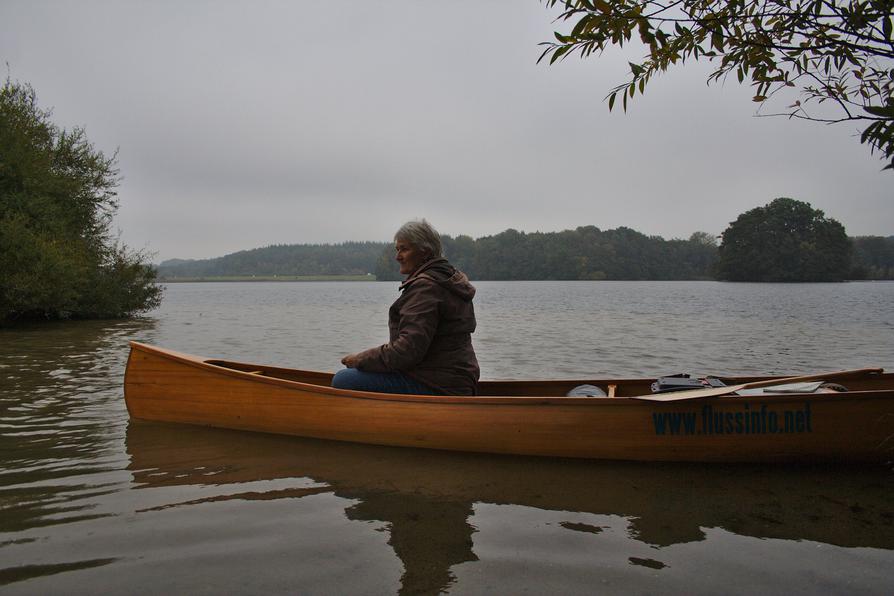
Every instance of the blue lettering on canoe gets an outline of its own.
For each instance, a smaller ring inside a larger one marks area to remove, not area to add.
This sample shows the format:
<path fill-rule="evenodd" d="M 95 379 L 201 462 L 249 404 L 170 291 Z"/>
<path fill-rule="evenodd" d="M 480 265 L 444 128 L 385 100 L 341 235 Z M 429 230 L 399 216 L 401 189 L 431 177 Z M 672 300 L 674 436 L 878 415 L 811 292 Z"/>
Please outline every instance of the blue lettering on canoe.
<path fill-rule="evenodd" d="M 770 410 L 765 403 L 755 407 L 748 403 L 742 403 L 741 411 L 730 411 L 726 408 L 722 411 L 716 411 L 712 405 L 704 405 L 700 411 L 652 412 L 651 416 L 656 435 L 669 435 L 674 436 L 740 434 L 756 435 L 773 434 L 794 434 L 811 433 L 814 429 L 809 401 L 805 403 L 802 409 Z"/>

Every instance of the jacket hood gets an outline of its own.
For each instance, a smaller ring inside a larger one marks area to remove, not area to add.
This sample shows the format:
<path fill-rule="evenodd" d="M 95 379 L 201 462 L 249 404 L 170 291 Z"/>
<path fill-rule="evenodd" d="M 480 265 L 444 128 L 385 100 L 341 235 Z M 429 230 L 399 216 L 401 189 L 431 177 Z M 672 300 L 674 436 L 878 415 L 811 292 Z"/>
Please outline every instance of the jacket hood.
<path fill-rule="evenodd" d="M 419 279 L 424 278 L 431 280 L 467 301 L 472 301 L 476 291 L 466 275 L 454 267 L 444 257 L 439 257 L 424 263 L 399 286 L 401 291 Z"/>

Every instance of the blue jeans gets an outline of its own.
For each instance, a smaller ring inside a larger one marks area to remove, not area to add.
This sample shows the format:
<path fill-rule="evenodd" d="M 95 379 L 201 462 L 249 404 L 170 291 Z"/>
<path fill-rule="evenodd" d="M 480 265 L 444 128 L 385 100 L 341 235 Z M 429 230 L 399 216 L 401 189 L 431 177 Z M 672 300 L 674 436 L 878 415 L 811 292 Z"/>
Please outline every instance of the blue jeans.
<path fill-rule="evenodd" d="M 437 395 L 436 391 L 429 387 L 399 372 L 384 373 L 363 371 L 353 368 L 347 368 L 338 371 L 333 377 L 331 386 L 335 388 L 362 391 L 399 394 Z"/>

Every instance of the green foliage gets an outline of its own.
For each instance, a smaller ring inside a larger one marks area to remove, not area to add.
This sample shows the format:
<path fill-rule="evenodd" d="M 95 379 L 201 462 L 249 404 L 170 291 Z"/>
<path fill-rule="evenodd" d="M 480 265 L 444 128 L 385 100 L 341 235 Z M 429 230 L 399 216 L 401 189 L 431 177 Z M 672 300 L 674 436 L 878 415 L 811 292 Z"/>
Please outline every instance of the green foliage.
<path fill-rule="evenodd" d="M 706 279 L 710 277 L 717 250 L 712 236 L 698 232 L 688 240 L 665 240 L 659 237 L 649 237 L 628 228 L 604 231 L 592 226 L 554 233 L 526 233 L 511 229 L 496 235 L 474 239 L 466 235 L 442 237 L 444 252 L 452 263 L 476 280 L 588 280 L 611 279 Z M 333 245 L 280 245 L 240 252 L 215 259 L 196 261 L 166 261 L 159 266 L 159 274 L 165 279 L 223 276 L 353 275 L 373 272 L 379 281 L 396 281 L 404 279 L 394 259 L 394 248 L 391 243 L 350 242 Z"/>
<path fill-rule="evenodd" d="M 851 279 L 894 280 L 894 236 L 885 237 L 875 236 L 852 237 L 854 250 L 852 267 L 850 275 Z"/>
<path fill-rule="evenodd" d="M 108 158 L 92 147 L 82 129 L 62 130 L 51 123 L 49 112 L 38 107 L 32 87 L 7 80 L 0 91 L 0 323 L 25 318 L 89 318 L 126 316 L 155 307 L 159 303 L 161 291 L 154 283 L 155 273 L 141 253 L 134 253 L 116 243 L 109 232 L 112 217 L 117 209 L 115 156 Z"/>
<path fill-rule="evenodd" d="M 795 87 L 801 94 L 780 116 L 825 122 L 857 121 L 865 125 L 860 139 L 887 162 L 885 169 L 894 169 L 894 45 L 892 21 L 893 0 L 681 0 L 669 3 L 653 0 L 546 0 L 547 6 L 563 5 L 564 10 L 558 20 L 572 24 L 570 33 L 555 33 L 556 42 L 546 42 L 541 59 L 549 58 L 550 64 L 576 52 L 584 58 L 614 45 L 623 46 L 635 39 L 648 49 L 642 62 L 630 64 L 631 78 L 611 90 L 607 97 L 610 111 L 620 95 L 624 109 L 637 92 L 641 94 L 653 76 L 689 59 L 715 61 L 717 66 L 708 81 L 725 80 L 733 74 L 740 84 L 748 80 L 755 90 L 754 101 L 762 104 L 778 93 Z M 810 104 L 833 106 L 833 111 L 815 112 Z"/>
<path fill-rule="evenodd" d="M 469 236 L 443 237 L 443 244 L 448 258 L 474 280 L 654 280 L 709 279 L 717 253 L 716 245 L 702 240 L 708 234 L 698 233 L 689 240 L 668 240 L 655 236 L 650 237 L 626 227 L 603 231 L 594 226 L 583 226 L 575 229 L 548 233 L 527 233 L 509 229 L 499 234 L 472 240 Z"/>
<path fill-rule="evenodd" d="M 716 236 L 703 232 L 695 232 L 686 240 L 651 237 L 628 228 L 601 231 L 592 225 L 551 233 L 527 233 L 511 229 L 495 235 L 474 239 L 467 235 L 441 237 L 445 254 L 455 265 L 477 280 L 655 280 L 714 279 L 717 264 L 718 250 Z M 372 271 L 378 281 L 398 281 L 403 279 L 395 260 L 393 244 L 384 242 L 348 242 L 340 244 L 277 245 L 234 253 L 220 258 L 201 260 L 169 260 L 159 265 L 159 275 L 166 280 L 229 279 L 287 279 L 311 276 L 364 276 Z M 850 267 L 850 279 L 889 278 L 894 274 L 894 237 L 887 239 L 870 237 L 853 239 L 857 249 Z"/>
<path fill-rule="evenodd" d="M 276 245 L 233 253 L 219 258 L 198 260 L 170 260 L 159 264 L 159 274 L 163 279 L 207 277 L 212 276 L 326 276 L 365 275 L 374 271 L 376 261 L 386 248 L 390 248 L 393 254 L 393 244 L 380 242 L 347 242 L 338 244 Z"/>
<path fill-rule="evenodd" d="M 378 281 L 401 281 L 403 278 L 399 271 L 399 267 L 395 259 L 395 250 L 393 245 L 389 243 L 384 246 L 379 255 L 375 263 L 374 273 Z"/>
<path fill-rule="evenodd" d="M 723 280 L 734 281 L 781 282 L 840 281 L 846 278 L 851 268 L 851 242 L 841 224 L 835 220 L 826 218 L 822 211 L 814 209 L 807 203 L 787 198 L 778 198 L 767 205 L 742 213 L 724 232 L 719 250 L 718 277 Z"/>

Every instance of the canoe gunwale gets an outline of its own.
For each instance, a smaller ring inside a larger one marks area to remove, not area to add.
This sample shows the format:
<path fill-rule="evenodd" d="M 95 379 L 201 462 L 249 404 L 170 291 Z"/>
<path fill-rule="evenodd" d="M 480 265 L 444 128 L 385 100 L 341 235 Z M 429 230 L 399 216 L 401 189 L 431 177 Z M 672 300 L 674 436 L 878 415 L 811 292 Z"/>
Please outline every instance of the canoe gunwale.
<path fill-rule="evenodd" d="M 345 398 L 379 401 L 427 403 L 438 403 L 538 405 L 592 405 L 593 399 L 573 397 L 535 396 L 464 396 L 389 394 L 340 389 L 327 386 L 255 374 L 215 363 L 217 362 L 259 368 L 245 363 L 214 358 L 209 359 L 137 342 L 131 341 L 131 356 L 134 350 L 143 352 L 218 374 L 258 383 L 262 383 Z M 634 404 L 637 400 L 619 397 L 610 399 L 613 404 Z M 301 370 L 300 372 L 324 376 L 332 376 L 325 373 Z M 264 366 L 261 369 L 274 370 L 298 370 Z M 589 381 L 567 380 L 562 382 L 582 384 Z M 524 383 L 533 381 L 508 381 L 512 383 Z M 125 374 L 125 388 L 128 381 Z M 607 402 L 607 398 L 598 401 Z"/>
<path fill-rule="evenodd" d="M 221 365 L 228 364 L 243 366 L 251 370 L 290 371 L 331 378 L 331 373 L 257 365 L 214 358 L 208 359 L 134 341 L 130 341 L 131 352 L 128 361 L 128 371 L 133 351 L 139 351 L 214 373 L 256 383 L 261 383 L 333 396 L 338 398 L 379 401 L 446 404 L 535 405 L 578 406 L 582 407 L 629 406 L 642 408 L 645 403 L 655 403 L 657 407 L 670 408 L 674 404 L 681 405 L 686 402 L 664 401 L 646 402 L 636 397 L 590 398 L 555 396 L 461 396 L 390 394 L 339 389 L 333 387 L 263 375 Z M 867 398 L 889 396 L 892 390 L 866 390 L 841 393 L 791 393 L 762 395 L 760 399 L 783 403 L 796 400 L 823 400 Z M 753 395 L 732 395 L 728 393 L 720 395 L 710 395 L 687 401 L 704 402 L 731 402 L 754 399 Z M 574 384 L 593 383 L 593 380 L 568 379 L 564 380 L 509 380 L 504 383 L 522 385 L 528 383 L 561 383 Z M 616 379 L 611 382 L 620 383 L 641 381 L 638 379 Z M 128 383 L 126 370 L 125 375 L 125 394 Z M 748 377 L 739 381 L 750 378 L 767 379 L 772 377 Z"/>

